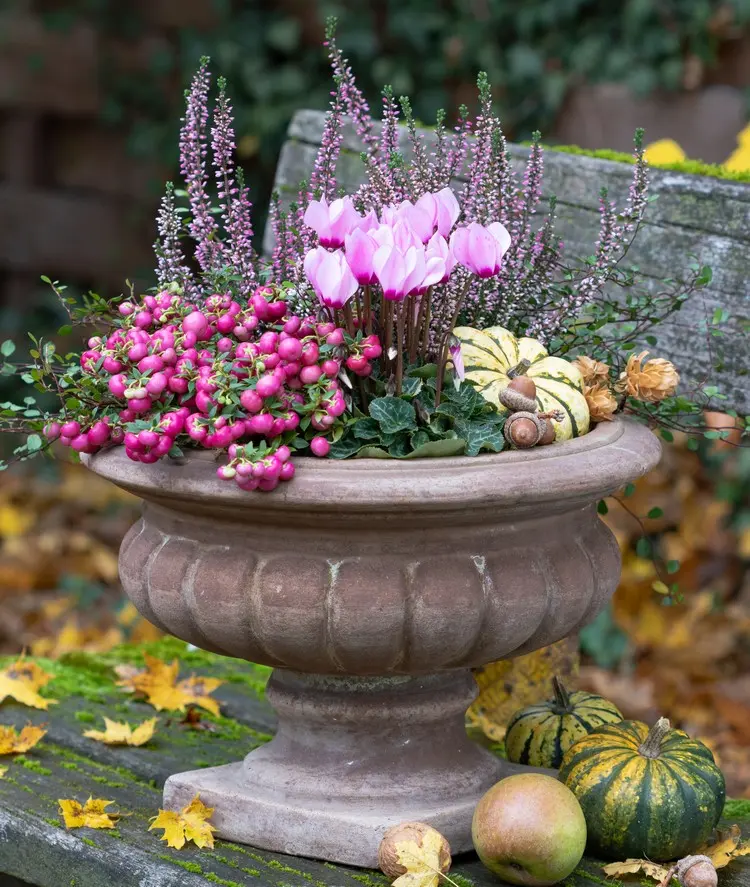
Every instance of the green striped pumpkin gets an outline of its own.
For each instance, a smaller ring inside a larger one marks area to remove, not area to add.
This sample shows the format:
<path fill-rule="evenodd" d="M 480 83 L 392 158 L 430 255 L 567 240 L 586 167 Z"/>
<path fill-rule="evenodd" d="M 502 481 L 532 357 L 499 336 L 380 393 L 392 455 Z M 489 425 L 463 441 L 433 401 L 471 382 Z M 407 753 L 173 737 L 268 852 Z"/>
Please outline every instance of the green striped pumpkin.
<path fill-rule="evenodd" d="M 671 729 L 668 719 L 661 718 L 652 729 L 638 721 L 624 721 L 617 725 L 607 725 L 579 740 L 564 755 L 559 777 L 579 800 L 587 822 L 590 853 L 608 859 L 645 858 L 658 861 L 673 860 L 692 853 L 708 839 L 720 817 L 725 803 L 725 781 L 708 747 L 679 730 Z"/>
<path fill-rule="evenodd" d="M 555 699 L 529 706 L 516 713 L 509 722 L 505 738 L 506 756 L 511 762 L 540 767 L 559 769 L 565 751 L 576 741 L 604 724 L 621 722 L 624 717 L 616 706 L 602 697 L 585 691 L 575 691 L 569 694 L 556 676 L 553 681 Z"/>
<path fill-rule="evenodd" d="M 461 352 L 467 379 L 482 395 L 502 412 L 507 410 L 499 401 L 499 395 L 508 385 L 511 379 L 508 373 L 514 371 L 522 361 L 529 361 L 524 373 L 536 383 L 539 412 L 561 410 L 564 417 L 562 422 L 553 422 L 557 440 L 564 440 L 584 434 L 589 430 L 590 419 L 589 410 L 583 392 L 583 380 L 580 370 L 569 361 L 556 357 L 550 357 L 542 344 L 535 339 L 524 337 L 518 339 L 507 329 L 496 326 L 483 330 L 466 327 L 455 328 L 454 334 L 461 344 Z"/>

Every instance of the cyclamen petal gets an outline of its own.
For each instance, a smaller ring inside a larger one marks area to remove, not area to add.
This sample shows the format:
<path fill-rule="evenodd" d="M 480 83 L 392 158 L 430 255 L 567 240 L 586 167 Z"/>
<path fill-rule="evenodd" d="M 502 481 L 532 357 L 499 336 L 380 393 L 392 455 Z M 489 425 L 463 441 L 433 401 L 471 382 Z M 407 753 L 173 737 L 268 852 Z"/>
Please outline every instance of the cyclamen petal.
<path fill-rule="evenodd" d="M 317 201 L 311 201 L 304 213 L 303 221 L 318 234 L 320 245 L 324 247 L 335 248 L 343 246 L 346 234 L 350 233 L 363 219 L 356 210 L 350 197 L 336 199 L 329 205 L 324 197 Z"/>
<path fill-rule="evenodd" d="M 442 189 L 434 195 L 436 205 L 435 224 L 438 232 L 445 237 L 451 232 L 460 214 L 460 207 L 458 201 L 453 191 L 448 187 Z"/>
<path fill-rule="evenodd" d="M 373 257 L 380 245 L 359 227 L 345 237 L 345 252 L 347 263 L 360 285 L 368 285 L 374 282 L 375 274 L 372 263 Z"/>
<path fill-rule="evenodd" d="M 501 251 L 501 258 L 507 251 L 511 244 L 511 236 L 505 227 L 499 222 L 493 222 L 488 226 L 487 230 L 492 234 L 499 246 Z"/>
<path fill-rule="evenodd" d="M 404 256 L 395 246 L 386 244 L 378 248 L 373 258 L 373 266 L 378 281 L 383 289 L 384 297 L 389 300 L 401 300 L 404 295 L 403 286 L 407 271 L 406 261 Z"/>
<path fill-rule="evenodd" d="M 359 285 L 348 265 L 345 256 L 341 251 L 329 252 L 322 247 L 318 247 L 307 254 L 304 261 L 304 267 L 306 274 L 312 285 L 320 302 L 327 307 L 340 308 L 345 305 L 357 290 Z"/>

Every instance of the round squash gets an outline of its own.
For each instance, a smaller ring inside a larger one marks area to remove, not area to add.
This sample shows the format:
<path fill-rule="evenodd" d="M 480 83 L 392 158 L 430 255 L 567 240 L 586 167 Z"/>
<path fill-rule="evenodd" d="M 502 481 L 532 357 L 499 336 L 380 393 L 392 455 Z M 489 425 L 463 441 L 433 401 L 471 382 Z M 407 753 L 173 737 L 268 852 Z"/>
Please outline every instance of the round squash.
<path fill-rule="evenodd" d="M 535 339 L 524 337 L 518 339 L 507 329 L 497 326 L 482 330 L 466 327 L 459 327 L 452 331 L 461 344 L 461 352 L 466 374 L 466 380 L 473 384 L 486 400 L 494 404 L 500 412 L 506 412 L 506 407 L 499 402 L 499 394 L 510 382 L 509 372 L 528 375 L 536 384 L 536 399 L 540 413 L 559 409 L 563 414 L 563 421 L 553 421 L 557 440 L 564 440 L 584 434 L 589 430 L 590 419 L 588 406 L 583 393 L 583 380 L 579 368 L 563 358 L 550 357 L 542 344 Z"/>
<path fill-rule="evenodd" d="M 505 741 L 507 758 L 512 762 L 539 767 L 559 769 L 564 754 L 573 743 L 604 724 L 623 721 L 623 716 L 616 706 L 602 697 L 585 691 L 575 691 L 569 694 L 556 676 L 553 680 L 554 699 L 526 707 L 514 715 L 508 725 Z"/>
<path fill-rule="evenodd" d="M 587 822 L 590 853 L 608 859 L 644 858 L 661 861 L 677 859 L 693 852 L 709 838 L 722 813 L 725 801 L 725 781 L 708 747 L 679 730 L 671 729 L 668 719 L 661 718 L 652 729 L 638 721 L 624 721 L 617 725 L 607 725 L 580 739 L 564 755 L 559 777 L 579 800 Z"/>

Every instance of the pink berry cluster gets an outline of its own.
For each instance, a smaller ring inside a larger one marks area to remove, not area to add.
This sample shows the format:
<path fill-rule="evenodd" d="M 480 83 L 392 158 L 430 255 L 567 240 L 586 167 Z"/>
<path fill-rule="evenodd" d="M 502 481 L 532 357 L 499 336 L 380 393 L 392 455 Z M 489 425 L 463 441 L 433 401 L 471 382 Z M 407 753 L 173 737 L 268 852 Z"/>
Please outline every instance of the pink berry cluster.
<path fill-rule="evenodd" d="M 332 321 L 292 315 L 278 286 L 258 286 L 243 305 L 230 294 L 209 295 L 200 309 L 169 290 L 144 297 L 140 305 L 130 301 L 119 304 L 119 320 L 110 334 L 92 337 L 80 358 L 79 400 L 97 404 L 91 413 L 48 423 L 44 433 L 81 453 L 91 454 L 108 445 L 123 444 L 128 457 L 150 465 L 177 447 L 184 444 L 227 451 L 228 461 L 216 471 L 219 478 L 233 481 L 244 490 L 271 490 L 294 475 L 291 453 L 302 448 L 321 458 L 329 454 L 329 436 L 348 406 L 339 379 L 344 364 L 354 374 L 367 377 L 382 349 L 376 336 L 348 335 Z"/>

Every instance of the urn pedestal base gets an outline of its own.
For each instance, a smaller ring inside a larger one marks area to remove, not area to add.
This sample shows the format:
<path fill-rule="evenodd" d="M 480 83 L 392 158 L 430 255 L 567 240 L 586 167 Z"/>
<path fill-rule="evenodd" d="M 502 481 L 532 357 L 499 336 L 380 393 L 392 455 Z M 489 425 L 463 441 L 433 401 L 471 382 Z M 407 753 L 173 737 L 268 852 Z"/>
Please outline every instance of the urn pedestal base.
<path fill-rule="evenodd" d="M 265 746 L 252 751 L 242 763 L 172 775 L 165 785 L 165 808 L 178 810 L 198 794 L 206 805 L 216 808 L 212 820 L 222 838 L 274 851 L 365 867 L 377 867 L 377 850 L 384 833 L 391 825 L 408 820 L 427 821 L 445 835 L 454 854 L 472 849 L 471 821 L 478 799 L 501 777 L 523 769 L 502 761 L 466 737 L 464 713 L 476 695 L 476 685 L 468 669 L 418 677 L 352 678 L 318 676 L 275 670 L 266 692 L 279 717 L 278 735 Z"/>

